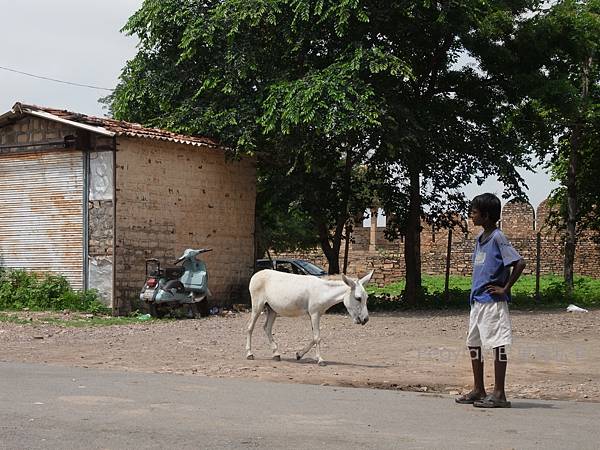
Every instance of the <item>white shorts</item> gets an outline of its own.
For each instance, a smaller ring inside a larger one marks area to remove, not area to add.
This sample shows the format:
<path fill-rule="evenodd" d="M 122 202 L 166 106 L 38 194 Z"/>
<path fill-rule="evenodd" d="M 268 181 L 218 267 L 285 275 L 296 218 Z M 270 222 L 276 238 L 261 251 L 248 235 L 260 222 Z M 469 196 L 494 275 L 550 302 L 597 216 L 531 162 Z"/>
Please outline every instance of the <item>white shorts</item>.
<path fill-rule="evenodd" d="M 512 344 L 512 332 L 507 301 L 503 301 L 482 303 L 475 301 L 471 305 L 469 330 L 467 338 L 467 347 L 482 347 L 486 349 L 495 348 Z"/>

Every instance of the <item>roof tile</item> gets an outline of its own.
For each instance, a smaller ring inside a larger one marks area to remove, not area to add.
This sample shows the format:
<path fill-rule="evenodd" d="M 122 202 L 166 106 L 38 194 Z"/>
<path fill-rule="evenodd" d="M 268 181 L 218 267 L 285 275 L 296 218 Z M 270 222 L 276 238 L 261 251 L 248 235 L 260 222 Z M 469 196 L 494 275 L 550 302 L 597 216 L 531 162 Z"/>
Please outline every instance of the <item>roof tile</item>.
<path fill-rule="evenodd" d="M 94 127 L 100 127 L 112 132 L 119 136 L 125 136 L 161 140 L 172 142 L 201 146 L 219 147 L 218 142 L 210 138 L 197 136 L 193 136 L 176 133 L 161 129 L 145 127 L 139 124 L 116 120 L 108 118 L 101 118 L 59 109 L 17 103 L 12 110 L 20 110 L 24 112 L 28 110 L 42 112 L 53 115 L 61 119 Z"/>

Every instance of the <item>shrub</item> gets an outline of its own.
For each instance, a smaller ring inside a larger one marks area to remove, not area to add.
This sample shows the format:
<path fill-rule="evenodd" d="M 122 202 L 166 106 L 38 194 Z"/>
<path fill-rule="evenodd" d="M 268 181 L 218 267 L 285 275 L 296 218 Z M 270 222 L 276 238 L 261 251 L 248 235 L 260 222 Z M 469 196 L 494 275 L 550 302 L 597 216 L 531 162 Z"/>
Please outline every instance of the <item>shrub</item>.
<path fill-rule="evenodd" d="M 27 308 L 31 310 L 69 310 L 91 312 L 105 312 L 109 311 L 99 300 L 97 292 L 93 290 L 83 291 L 76 291 L 71 288 L 67 280 L 62 276 L 46 274 L 38 274 L 21 270 L 14 270 L 0 269 L 0 309 L 15 310 Z"/>

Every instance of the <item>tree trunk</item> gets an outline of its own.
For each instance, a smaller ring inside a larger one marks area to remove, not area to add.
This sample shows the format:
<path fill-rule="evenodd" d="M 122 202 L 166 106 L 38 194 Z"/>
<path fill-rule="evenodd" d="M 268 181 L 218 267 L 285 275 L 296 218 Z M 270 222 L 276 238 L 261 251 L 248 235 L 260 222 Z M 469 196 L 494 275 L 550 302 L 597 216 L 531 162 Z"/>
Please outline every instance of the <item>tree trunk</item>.
<path fill-rule="evenodd" d="M 352 222 L 351 224 L 349 220 L 346 224 L 345 229 L 345 241 L 344 254 L 343 269 L 342 273 L 347 274 L 348 263 L 349 251 L 349 245 L 353 229 Z"/>
<path fill-rule="evenodd" d="M 319 223 L 319 238 L 321 247 L 328 262 L 328 274 L 332 275 L 340 273 L 339 254 L 341 243 L 341 233 L 337 240 L 335 234 L 331 243 L 327 224 L 323 223 Z"/>
<path fill-rule="evenodd" d="M 412 171 L 410 174 L 410 199 L 409 210 L 405 240 L 405 263 L 406 275 L 405 298 L 407 303 L 415 305 L 422 289 L 421 270 L 420 235 L 421 229 L 421 204 L 420 181 L 420 175 L 418 171 Z"/>
<path fill-rule="evenodd" d="M 564 267 L 564 277 L 568 298 L 572 299 L 574 284 L 574 263 L 577 237 L 576 232 L 578 208 L 577 183 L 577 178 L 579 159 L 579 149 L 581 138 L 581 123 L 584 119 L 587 107 L 586 103 L 589 95 L 589 73 L 592 63 L 592 56 L 589 56 L 584 62 L 582 71 L 581 108 L 577 119 L 572 131 L 569 155 L 569 163 L 567 173 L 567 210 Z"/>
<path fill-rule="evenodd" d="M 331 247 L 331 258 L 328 257 L 329 264 L 328 271 L 329 275 L 340 274 L 340 266 L 339 259 L 341 244 L 342 237 L 341 233 L 335 233 L 332 240 L 333 240 Z"/>
<path fill-rule="evenodd" d="M 351 190 L 351 183 L 353 164 L 351 152 L 349 148 L 346 155 L 343 179 L 343 191 L 341 197 L 341 204 L 333 236 L 329 239 L 329 231 L 326 224 L 320 223 L 319 228 L 319 234 L 321 246 L 328 261 L 328 273 L 332 275 L 340 273 L 339 255 L 342 241 L 344 228 L 349 218 L 349 205 Z"/>
<path fill-rule="evenodd" d="M 566 231 L 564 254 L 564 268 L 563 272 L 565 284 L 567 289 L 567 297 L 572 298 L 574 278 L 574 262 L 576 246 L 577 197 L 576 175 L 578 168 L 578 153 L 579 131 L 579 126 L 575 125 L 571 139 L 569 159 L 569 164 L 567 174 L 567 208 Z"/>

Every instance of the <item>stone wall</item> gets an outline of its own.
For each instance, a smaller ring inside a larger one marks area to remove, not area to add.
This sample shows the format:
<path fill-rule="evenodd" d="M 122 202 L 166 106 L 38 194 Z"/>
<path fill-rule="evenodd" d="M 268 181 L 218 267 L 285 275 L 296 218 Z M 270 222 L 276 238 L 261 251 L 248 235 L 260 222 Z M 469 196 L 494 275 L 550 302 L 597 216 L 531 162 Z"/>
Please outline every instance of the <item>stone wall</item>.
<path fill-rule="evenodd" d="M 114 155 L 112 151 L 89 151 L 88 156 L 89 167 L 88 182 L 89 186 L 88 197 L 88 259 L 89 287 L 97 290 L 104 302 L 108 305 L 113 306 L 113 238 L 114 214 L 113 189 L 114 185 L 113 176 L 113 161 Z M 91 139 L 90 145 L 94 150 L 101 149 L 112 149 L 112 139 L 94 135 Z"/>
<path fill-rule="evenodd" d="M 500 227 L 513 245 L 526 261 L 527 265 L 524 274 L 534 274 L 536 269 L 537 243 L 537 234 L 540 233 L 540 266 L 542 274 L 562 274 L 564 251 L 564 237 L 545 224 L 548 213 L 547 200 L 539 205 L 536 213 L 530 203 L 510 202 L 504 205 Z M 356 227 L 353 236 L 354 242 L 350 244 L 348 274 L 361 275 L 374 268 L 374 281 L 380 286 L 403 278 L 405 274 L 404 253 L 404 241 L 400 239 L 390 242 L 383 238 L 383 227 L 378 227 L 376 237 L 376 252 L 369 251 L 369 239 L 370 229 L 366 227 Z M 448 238 L 448 230 L 433 231 L 427 224 L 423 224 L 421 240 L 422 274 L 441 275 L 445 273 Z M 454 275 L 471 275 L 471 260 L 475 237 L 482 231 L 469 220 L 466 225 L 467 230 L 453 229 L 452 236 L 450 273 Z M 585 234 L 579 240 L 576 252 L 575 273 L 600 278 L 600 244 L 595 242 L 591 234 Z M 319 249 L 310 252 L 281 255 L 282 256 L 305 258 L 323 267 L 327 268 L 327 261 Z M 339 264 L 343 264 L 343 244 Z"/>
<path fill-rule="evenodd" d="M 214 251 L 202 255 L 209 271 L 209 286 L 213 296 L 210 302 L 219 304 L 240 302 L 246 296 L 248 282 L 254 268 L 254 218 L 256 190 L 253 160 L 227 161 L 223 150 L 150 140 L 122 138 L 118 140 L 116 176 L 117 197 L 116 266 L 116 305 L 120 312 L 126 312 L 137 299 L 145 274 L 145 258 L 156 258 L 169 265 L 188 248 L 210 247 Z"/>
<path fill-rule="evenodd" d="M 104 303 L 108 306 L 112 306 L 113 298 L 112 292 L 113 270 L 113 200 L 92 200 L 88 202 L 88 259 L 89 287 L 97 290 Z"/>
<path fill-rule="evenodd" d="M 88 201 L 89 229 L 89 256 L 112 256 L 113 251 L 112 244 L 113 212 L 113 201 Z"/>

